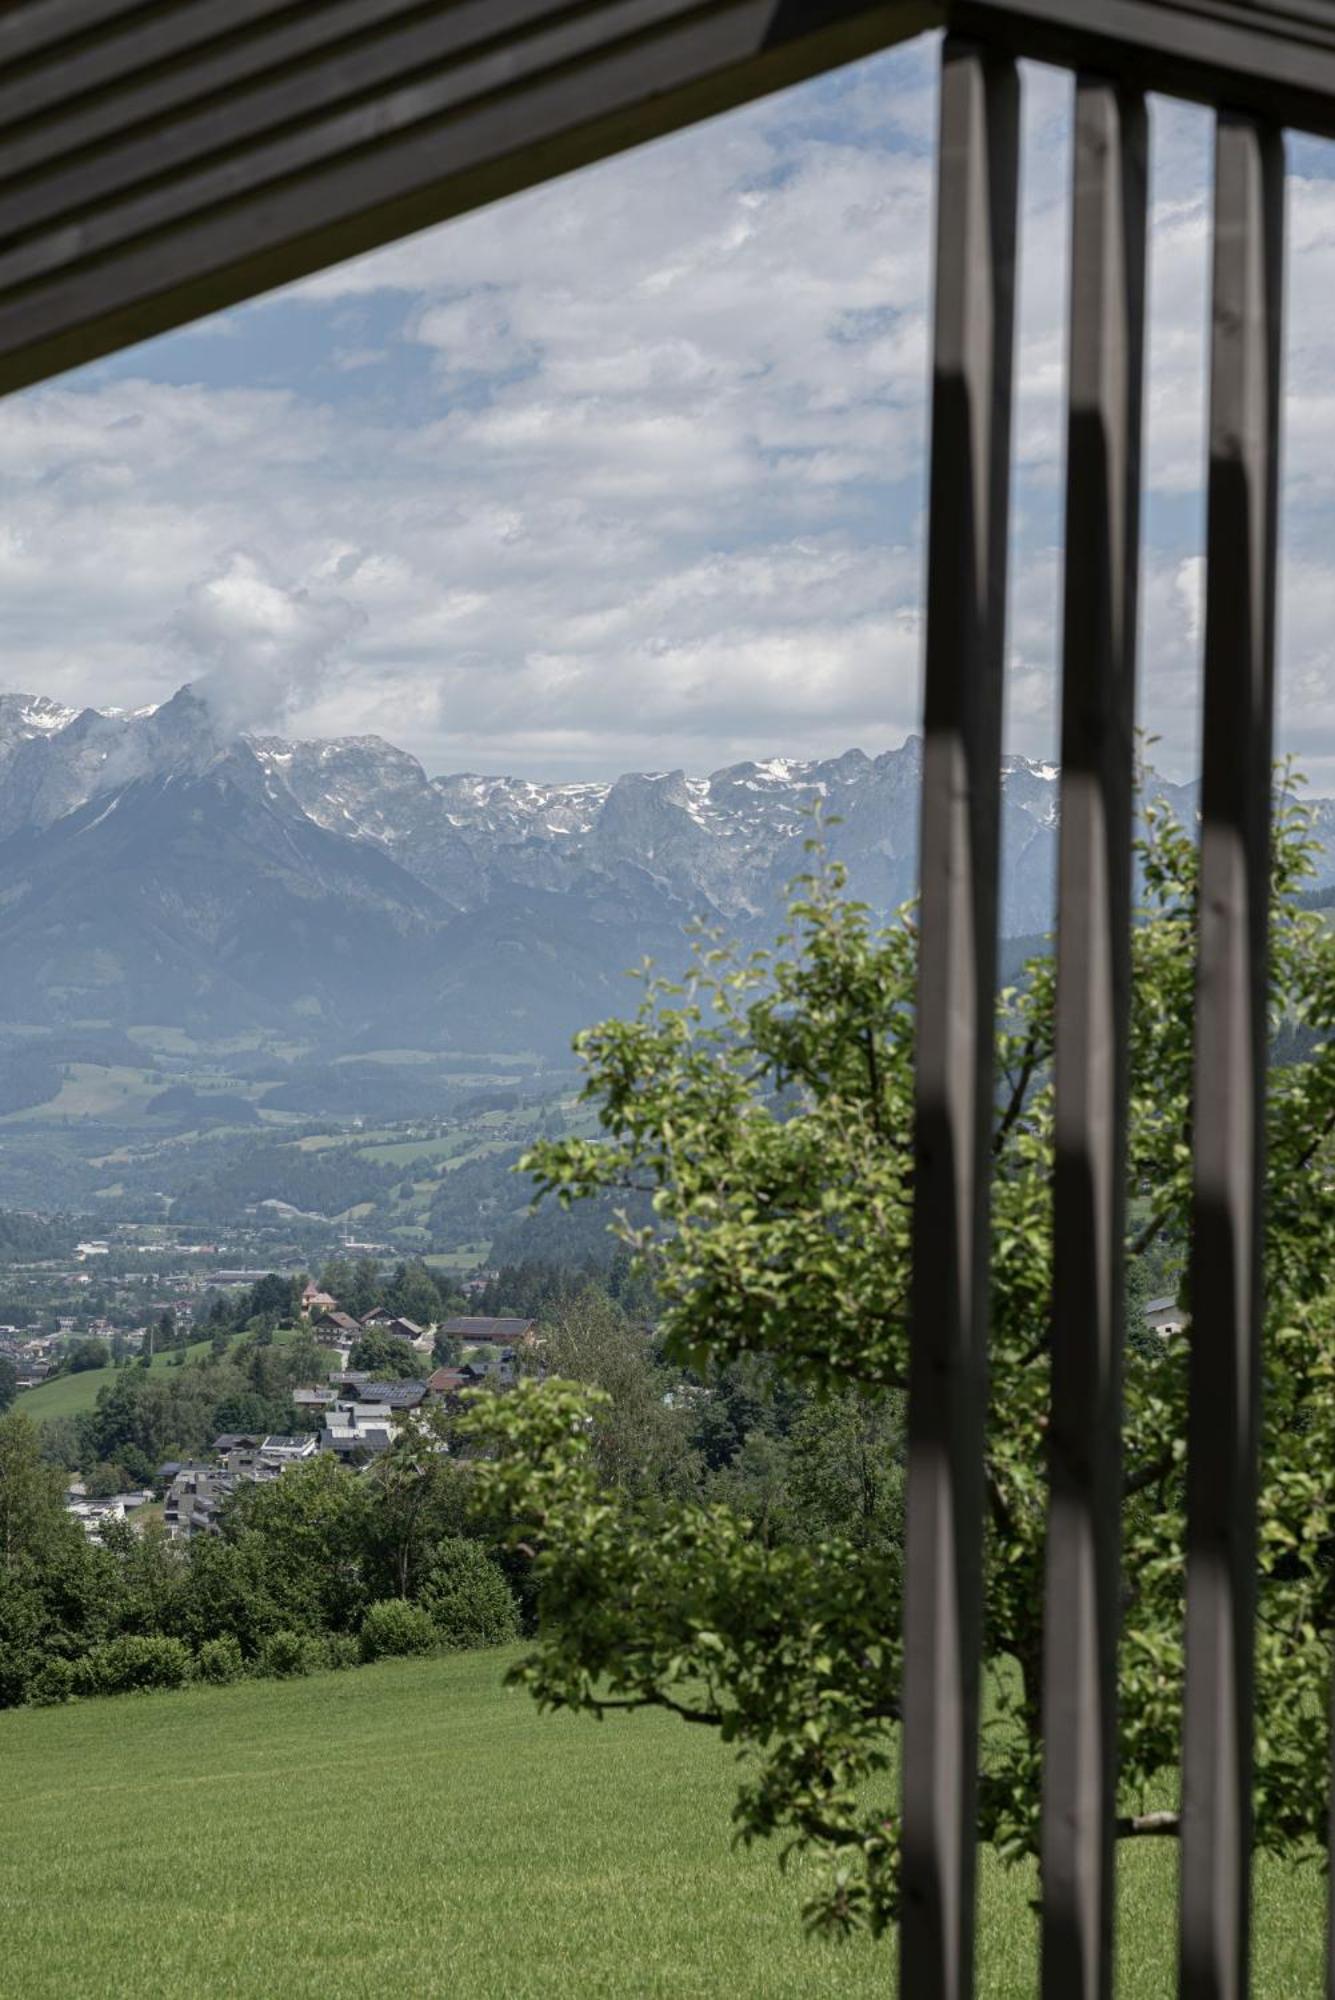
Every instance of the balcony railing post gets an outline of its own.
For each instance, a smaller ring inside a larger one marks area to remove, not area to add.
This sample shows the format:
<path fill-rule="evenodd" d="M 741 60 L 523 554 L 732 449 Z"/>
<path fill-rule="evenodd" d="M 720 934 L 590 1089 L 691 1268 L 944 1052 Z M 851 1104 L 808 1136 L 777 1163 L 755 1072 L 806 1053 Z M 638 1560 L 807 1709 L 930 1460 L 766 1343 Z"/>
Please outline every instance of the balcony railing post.
<path fill-rule="evenodd" d="M 1284 162 L 1280 135 L 1245 118 L 1220 114 L 1216 134 L 1203 762 L 1194 1105 L 1194 1165 L 1188 1473 L 1188 1541 L 1180 1972 L 1183 2000 L 1240 2000 L 1249 1990 L 1253 1669 L 1262 1279 L 1262 1206 L 1267 1038 L 1267 940 L 1279 435 Z"/>
<path fill-rule="evenodd" d="M 922 810 L 912 1340 L 910 1372 L 905 1635 L 901 1993 L 961 2000 L 972 1992 L 985 1395 L 988 1312 L 988 1192 L 992 1111 L 998 832 L 1018 143 L 1018 78 L 1009 58 L 951 37 L 943 53 L 939 153 Z"/>
<path fill-rule="evenodd" d="M 1148 127 L 1142 96 L 1084 76 L 1077 82 L 1074 136 L 1055 1075 L 1054 1272 L 1049 1508 L 1045 1599 L 1042 1991 L 1046 2000 L 1111 2000 L 1121 1473 L 1120 1453 L 1135 672 Z"/>

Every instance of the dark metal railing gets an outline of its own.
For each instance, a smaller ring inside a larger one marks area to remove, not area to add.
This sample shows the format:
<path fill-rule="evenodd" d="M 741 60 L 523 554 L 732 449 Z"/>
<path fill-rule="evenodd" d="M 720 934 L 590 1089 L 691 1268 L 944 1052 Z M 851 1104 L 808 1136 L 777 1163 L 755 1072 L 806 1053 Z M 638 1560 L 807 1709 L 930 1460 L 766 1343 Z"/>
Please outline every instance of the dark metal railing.
<path fill-rule="evenodd" d="M 913 1282 L 905 1621 L 902 1991 L 951 1996 L 967 1991 L 972 1966 L 985 1414 L 999 813 L 1020 95 L 1013 63 L 975 46 L 947 42 L 942 65 L 927 596 L 927 651 L 923 766 Z"/>
<path fill-rule="evenodd" d="M 916 1186 L 904 1691 L 904 1914 L 901 1989 L 907 2000 L 965 2000 L 973 1988 L 999 777 L 1019 128 L 1016 59 L 1024 54 L 1076 70 L 1062 713 L 1041 1981 L 1045 2000 L 1111 2000 L 1134 684 L 1149 88 L 1190 96 L 1217 110 L 1192 1288 L 1180 1990 L 1187 2000 L 1238 2000 L 1248 1991 L 1267 868 L 1276 571 L 1284 125 L 1335 135 L 1335 0 L 21 0 L 0 10 L 0 393 L 840 62 L 943 23 L 928 564 Z"/>
<path fill-rule="evenodd" d="M 1107 1990 L 1112 1943 L 1121 1482 L 1120 1426 L 1126 1166 L 1135 674 L 1147 186 L 1147 117 L 1141 94 L 1081 76 L 1075 103 L 1061 753 L 1062 775 L 1055 1084 L 1054 1238 L 1047 1597 L 1074 1614 L 1048 1623 L 1045 1633 L 1042 1964 L 1044 2000 L 1083 2000 Z"/>
<path fill-rule="evenodd" d="M 1191 1276 L 1193 1305 L 1188 1432 L 1188 1536 L 1181 1913 L 1181 1987 L 1190 2000 L 1245 1993 L 1248 1969 L 1256 1507 L 1261 1311 L 1261 1205 L 1267 1022 L 1266 963 L 1280 402 L 1279 395 L 1284 189 L 1281 137 L 1245 119 L 1220 116 L 1216 130 L 1201 845 L 1194 1108 L 1194 1172 Z"/>
<path fill-rule="evenodd" d="M 922 836 L 913 1329 L 905 1624 L 902 1982 L 904 1992 L 961 2000 L 972 1991 L 993 1000 L 1019 88 L 1011 61 L 987 45 L 949 38 L 942 52 Z M 1045 2000 L 1111 2000 L 1138 498 L 1145 303 L 1147 116 L 1135 87 L 1088 76 L 1078 78 L 1073 190 L 1059 864 L 1052 1382 L 1045 1620 L 1042 1983 Z M 1216 120 L 1199 968 L 1197 978 L 1180 1989 L 1186 2000 L 1234 2000 L 1248 1989 L 1267 908 L 1282 287 L 1283 143 L 1274 131 L 1241 115 Z"/>

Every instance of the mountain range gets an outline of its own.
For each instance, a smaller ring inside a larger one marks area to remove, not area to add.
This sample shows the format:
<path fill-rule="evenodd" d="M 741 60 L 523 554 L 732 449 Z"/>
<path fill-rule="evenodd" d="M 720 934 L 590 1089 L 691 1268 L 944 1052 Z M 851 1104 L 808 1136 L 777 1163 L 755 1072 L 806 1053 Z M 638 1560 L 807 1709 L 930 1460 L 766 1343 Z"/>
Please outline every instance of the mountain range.
<path fill-rule="evenodd" d="M 876 757 L 855 749 L 833 759 L 745 761 L 697 778 L 681 772 L 628 774 L 608 783 L 545 784 L 508 776 L 429 776 L 417 759 L 377 736 L 305 742 L 222 732 L 205 697 L 188 685 L 154 709 L 73 711 L 38 695 L 0 694 L 0 948 L 6 968 L 0 1023 L 156 1023 L 214 1036 L 258 1029 L 296 1031 L 327 1048 L 410 1047 L 558 1053 L 576 1028 L 633 1000 L 623 973 L 646 956 L 671 969 L 684 960 L 684 926 L 700 917 L 752 942 L 772 937 L 817 807 L 828 817 L 827 848 L 847 867 L 850 891 L 886 914 L 914 893 L 921 744 L 916 737 Z M 1014 755 L 1003 763 L 1002 931 L 1008 938 L 1042 932 L 1050 922 L 1057 827 L 1057 771 Z M 1335 881 L 1335 801 L 1316 802 L 1321 882 Z M 1195 812 L 1194 787 L 1155 785 L 1185 817 Z"/>

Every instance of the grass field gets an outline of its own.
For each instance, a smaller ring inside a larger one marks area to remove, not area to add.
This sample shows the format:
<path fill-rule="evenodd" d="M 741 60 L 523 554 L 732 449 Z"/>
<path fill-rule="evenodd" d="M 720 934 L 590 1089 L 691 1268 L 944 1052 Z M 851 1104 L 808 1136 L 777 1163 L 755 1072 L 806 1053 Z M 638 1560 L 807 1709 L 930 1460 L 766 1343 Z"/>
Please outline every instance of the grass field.
<path fill-rule="evenodd" d="M 125 1124 L 141 1121 L 146 1103 L 164 1086 L 161 1079 L 150 1081 L 150 1071 L 79 1063 L 67 1064 L 59 1093 L 47 1103 L 0 1116 L 0 1126 L 39 1120 L 45 1122 L 105 1118 Z"/>
<path fill-rule="evenodd" d="M 811 1944 L 800 1933 L 801 1874 L 780 1875 L 773 1847 L 735 1854 L 727 1837 L 734 1767 L 713 1737 L 657 1715 L 590 1721 L 538 1715 L 526 1697 L 500 1690 L 500 1655 L 387 1664 L 342 1674 L 0 1714 L 6 1828 L 0 1851 L 2 2000 L 160 2000 L 200 1992 L 213 2000 L 357 2000 L 380 1992 L 477 2000 L 784 2000 L 893 1993 L 893 1951 L 889 1943 Z M 1321 1991 L 1321 1877 L 1262 1864 L 1257 1873 L 1257 1994 L 1291 2000 Z M 1168 2000 L 1172 1990 L 1174 1853 L 1147 1841 L 1122 1857 L 1121 1995 Z M 981 1994 L 988 2000 L 1029 2000 L 1035 1990 L 1032 1874 L 984 1865 L 980 1916 Z"/>
<path fill-rule="evenodd" d="M 22 1392 L 17 1406 L 35 1421 L 82 1414 L 94 1410 L 100 1388 L 114 1380 L 116 1371 L 111 1366 L 60 1377 Z M 205 1340 L 190 1344 L 184 1351 L 187 1365 L 200 1361 L 210 1353 L 211 1341 Z M 149 1366 L 153 1372 L 175 1366 L 175 1350 L 153 1355 Z M 296 1336 L 290 1329 L 279 1329 L 275 1335 L 275 1342 L 280 1345 Z"/>
<path fill-rule="evenodd" d="M 59 1377 L 22 1393 L 18 1406 L 35 1421 L 53 1417 L 73 1416 L 94 1410 L 99 1389 L 114 1380 L 116 1371 L 111 1366 Z M 202 1341 L 186 1348 L 187 1363 L 202 1359 L 210 1350 L 210 1341 Z M 153 1357 L 150 1364 L 152 1370 L 164 1369 L 173 1364 L 171 1354 L 164 1353 Z"/>

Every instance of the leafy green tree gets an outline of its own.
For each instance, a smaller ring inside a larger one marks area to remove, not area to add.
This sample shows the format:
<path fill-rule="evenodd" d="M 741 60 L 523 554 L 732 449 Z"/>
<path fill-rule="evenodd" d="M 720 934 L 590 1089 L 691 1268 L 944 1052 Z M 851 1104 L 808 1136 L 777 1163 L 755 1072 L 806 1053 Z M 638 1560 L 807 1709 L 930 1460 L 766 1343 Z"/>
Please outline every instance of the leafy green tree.
<path fill-rule="evenodd" d="M 453 1649 L 464 1649 L 509 1643 L 519 1635 L 519 1613 L 516 1599 L 501 1569 L 478 1541 L 461 1536 L 443 1537 L 434 1551 L 421 1596 L 422 1609 L 429 1616 L 436 1638 Z"/>
<path fill-rule="evenodd" d="M 245 1314 L 246 1320 L 267 1317 L 271 1326 L 290 1317 L 299 1301 L 299 1292 L 294 1285 L 294 1279 L 270 1272 L 255 1283 L 250 1292 Z"/>
<path fill-rule="evenodd" d="M 345 1310 L 359 1318 L 381 1302 L 383 1283 L 379 1261 L 373 1257 L 361 1257 L 353 1265 L 351 1279 L 344 1294 L 338 1295 Z"/>
<path fill-rule="evenodd" d="M 92 1499 L 104 1498 L 122 1491 L 122 1481 L 119 1465 L 106 1461 L 101 1461 L 89 1468 L 84 1481 L 87 1496 Z"/>
<path fill-rule="evenodd" d="M 377 1379 L 411 1379 L 418 1377 L 425 1364 L 424 1359 L 407 1340 L 374 1326 L 365 1329 L 353 1344 L 349 1356 L 349 1365 L 353 1370 L 362 1371 Z"/>
<path fill-rule="evenodd" d="M 61 1470 L 42 1458 L 39 1428 L 26 1414 L 16 1408 L 0 1418 L 0 1572 L 15 1572 L 24 1562 L 40 1566 L 53 1561 L 63 1547 L 73 1547 L 83 1541 L 82 1531 L 64 1508 L 65 1481 Z"/>
<path fill-rule="evenodd" d="M 345 1302 L 352 1297 L 357 1280 L 355 1266 L 349 1258 L 332 1259 L 325 1264 L 320 1273 L 318 1281 L 321 1290 L 340 1302 L 346 1310 L 352 1310 Z"/>
<path fill-rule="evenodd" d="M 535 1361 L 547 1372 L 584 1382 L 606 1392 L 593 1423 L 593 1452 L 600 1475 L 608 1484 L 639 1492 L 688 1492 L 696 1483 L 698 1468 L 690 1448 L 691 1410 L 671 1395 L 677 1378 L 657 1366 L 645 1336 L 631 1326 L 602 1289 L 591 1285 L 557 1306 L 543 1322 Z"/>
<path fill-rule="evenodd" d="M 440 1644 L 437 1631 L 426 1609 L 401 1598 L 376 1600 L 367 1609 L 360 1631 L 360 1646 L 363 1660 L 370 1662 L 381 1658 L 428 1654 Z"/>
<path fill-rule="evenodd" d="M 42 1458 L 66 1472 L 72 1471 L 84 1462 L 83 1436 L 80 1423 L 72 1417 L 46 1417 L 40 1425 L 40 1446 Z"/>
<path fill-rule="evenodd" d="M 509 1511 L 514 1542 L 532 1552 L 541 1630 L 518 1675 L 544 1702 L 592 1710 L 653 1704 L 714 1725 L 749 1756 L 736 1816 L 744 1838 L 780 1831 L 830 1865 L 812 1920 L 882 1929 L 897 1909 L 898 1800 L 888 1770 L 900 1685 L 897 1402 L 907 1379 L 916 931 L 910 919 L 880 931 L 844 893 L 840 870 L 817 865 L 802 883 L 777 952 L 744 959 L 706 939 L 683 983 L 651 982 L 635 1019 L 606 1023 L 579 1038 L 603 1138 L 539 1145 L 528 1159 L 542 1189 L 563 1200 L 647 1190 L 654 1218 L 624 1231 L 658 1291 L 666 1351 L 699 1374 L 757 1355 L 827 1407 L 797 1424 L 807 1538 L 770 1541 L 734 1508 L 639 1495 L 599 1461 L 606 1395 L 553 1378 L 486 1401 L 463 1424 L 487 1456 L 475 1468 L 481 1499 Z M 1286 1854 L 1327 1838 L 1328 1748 L 1314 1717 L 1329 1712 L 1328 1636 L 1334 1622 L 1335 1302 L 1335 935 L 1297 901 L 1310 853 L 1304 816 L 1283 806 L 1275 831 L 1271 967 L 1274 1020 L 1303 1023 L 1303 1052 L 1270 1074 L 1268 1125 L 1265 1377 L 1257 1666 L 1256 1840 Z M 1009 1858 L 1037 1852 L 1051 1267 L 1053 961 L 1041 957 L 999 1005 L 994 1146 L 991 1396 L 985 1466 L 989 1524 L 987 1649 L 1000 1716 L 984 1743 L 979 1832 Z M 1186 1340 L 1128 1342 L 1125 1391 L 1124 1624 L 1119 1728 L 1125 1833 L 1175 1831 L 1173 1812 L 1142 1818 L 1144 1799 L 1176 1795 L 1182 1687 Z M 1134 936 L 1129 1169 L 1134 1201 L 1129 1290 L 1147 1256 L 1176 1267 L 1188 1238 L 1197 853 L 1189 833 L 1153 806 L 1141 860 L 1144 908 Z"/>
<path fill-rule="evenodd" d="M 414 1597 L 441 1538 L 460 1530 L 467 1523 L 466 1472 L 447 1449 L 451 1421 L 438 1405 L 425 1410 L 395 1435 L 388 1449 L 372 1461 L 363 1477 L 368 1500 L 365 1528 L 365 1545 L 369 1584 L 379 1596 L 405 1598 Z"/>
<path fill-rule="evenodd" d="M 106 1343 L 96 1338 L 87 1338 L 74 1343 L 69 1352 L 66 1363 L 67 1371 L 72 1374 L 102 1369 L 110 1366 L 111 1354 Z"/>
<path fill-rule="evenodd" d="M 399 1264 L 384 1289 L 384 1303 L 394 1312 L 425 1328 L 433 1324 L 441 1310 L 440 1292 L 432 1273 L 420 1260 Z"/>
<path fill-rule="evenodd" d="M 16 1364 L 7 1356 L 0 1356 L 0 1416 L 14 1403 L 18 1393 L 18 1372 Z"/>
<path fill-rule="evenodd" d="M 212 1639 L 231 1636 L 248 1659 L 257 1657 L 267 1639 L 285 1623 L 285 1614 L 271 1587 L 271 1572 L 263 1533 L 244 1530 L 235 1522 L 229 1537 L 203 1536 L 190 1541 L 188 1564 L 174 1605 L 175 1631 L 198 1650 Z"/>
<path fill-rule="evenodd" d="M 223 1532 L 230 1540 L 256 1535 L 261 1544 L 263 1582 L 266 1593 L 281 1614 L 283 1626 L 303 1630 L 354 1630 L 367 1601 L 364 1568 L 368 1495 L 357 1474 L 325 1454 L 288 1469 L 280 1480 L 240 1487 L 224 1509 Z"/>

